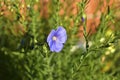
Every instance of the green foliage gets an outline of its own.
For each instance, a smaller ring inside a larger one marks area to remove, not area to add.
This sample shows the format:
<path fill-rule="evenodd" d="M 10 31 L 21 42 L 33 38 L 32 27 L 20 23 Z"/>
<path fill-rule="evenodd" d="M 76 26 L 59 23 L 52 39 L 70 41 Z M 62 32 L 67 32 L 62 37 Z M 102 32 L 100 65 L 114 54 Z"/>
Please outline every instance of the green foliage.
<path fill-rule="evenodd" d="M 66 17 L 65 15 L 61 16 L 60 17 L 59 12 L 61 4 L 59 0 L 50 0 L 50 2 L 48 6 L 48 10 L 49 16 L 46 18 L 40 15 L 40 11 L 42 10 L 41 4 L 40 6 L 38 6 L 41 0 L 26 0 L 21 4 L 19 1 L 15 0 L 3 0 L 5 1 L 0 1 L 0 2 L 4 2 L 7 6 L 9 10 L 13 15 L 6 15 L 1 12 L 0 21 L 0 80 L 119 80 L 120 76 L 120 61 L 119 63 L 120 57 L 120 41 L 119 22 L 114 22 L 116 21 L 114 13 L 110 8 L 109 13 L 103 14 L 101 18 L 101 22 L 95 34 L 91 36 L 87 33 L 86 28 L 85 6 L 88 2 L 87 0 L 84 0 L 80 3 L 78 3 L 78 7 L 80 10 L 76 16 L 74 16 Z M 48 45 L 46 41 L 49 34 L 52 29 L 56 29 L 58 26 L 62 26 L 66 29 L 68 37 L 66 42 L 62 51 L 58 53 L 52 52 L 50 50 Z M 85 46 L 79 47 L 82 44 L 79 44 L 79 38 L 76 36 L 80 25 L 83 25 L 84 29 Z M 117 26 L 116 30 L 111 30 L 109 26 L 109 22 L 110 23 L 114 24 L 115 28 Z M 25 12 L 21 14 L 20 9 L 22 5 L 24 10 L 25 8 Z M 74 23 L 73 27 L 70 24 L 72 19 Z M 81 18 L 84 18 L 85 20 L 82 22 Z M 37 6 L 37 9 L 34 7 Z"/>

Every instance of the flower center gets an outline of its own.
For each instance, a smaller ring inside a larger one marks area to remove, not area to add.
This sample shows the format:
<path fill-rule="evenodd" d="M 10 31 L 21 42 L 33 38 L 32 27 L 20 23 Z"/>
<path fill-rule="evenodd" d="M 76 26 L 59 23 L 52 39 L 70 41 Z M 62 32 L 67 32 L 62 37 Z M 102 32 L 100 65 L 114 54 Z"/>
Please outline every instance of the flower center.
<path fill-rule="evenodd" d="M 52 39 L 54 40 L 57 40 L 57 37 L 55 36 L 54 35 Z"/>

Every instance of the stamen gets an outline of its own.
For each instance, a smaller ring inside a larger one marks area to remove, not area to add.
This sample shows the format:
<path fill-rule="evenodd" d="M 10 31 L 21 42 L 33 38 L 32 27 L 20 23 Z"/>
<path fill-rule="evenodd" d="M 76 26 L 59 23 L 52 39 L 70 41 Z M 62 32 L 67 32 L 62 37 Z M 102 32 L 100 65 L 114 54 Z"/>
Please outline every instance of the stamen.
<path fill-rule="evenodd" d="M 54 35 L 52 39 L 54 40 L 57 40 L 57 37 L 55 36 Z"/>

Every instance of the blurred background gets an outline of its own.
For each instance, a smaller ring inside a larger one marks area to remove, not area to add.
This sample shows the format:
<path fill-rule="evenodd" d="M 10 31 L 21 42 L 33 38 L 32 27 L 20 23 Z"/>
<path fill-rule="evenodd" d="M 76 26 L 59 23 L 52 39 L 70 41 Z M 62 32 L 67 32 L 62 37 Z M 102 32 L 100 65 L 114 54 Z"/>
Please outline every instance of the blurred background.
<path fill-rule="evenodd" d="M 120 0 L 0 0 L 0 80 L 95 80 L 97 79 L 102 80 L 119 80 L 120 76 L 120 46 Z M 49 55 L 53 52 L 49 52 L 49 48 L 46 42 L 46 38 L 52 29 L 56 29 L 60 25 L 66 29 L 68 35 L 68 39 L 66 44 L 64 48 L 60 54 L 54 54 L 55 56 Z M 84 26 L 86 26 L 86 30 L 88 42 L 89 45 L 87 54 L 90 56 L 84 60 L 82 59 L 84 51 L 87 47 L 85 46 L 86 42 L 84 38 Z M 79 71 L 78 65 L 82 66 Z"/>

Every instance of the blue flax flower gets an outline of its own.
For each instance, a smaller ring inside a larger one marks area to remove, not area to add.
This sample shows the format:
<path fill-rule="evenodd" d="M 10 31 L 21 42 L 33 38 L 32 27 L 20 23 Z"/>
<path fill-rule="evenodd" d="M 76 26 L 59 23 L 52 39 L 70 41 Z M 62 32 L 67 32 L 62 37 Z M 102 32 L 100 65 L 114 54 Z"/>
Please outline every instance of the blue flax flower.
<path fill-rule="evenodd" d="M 60 26 L 56 29 L 58 30 L 52 30 L 48 36 L 47 39 L 47 41 L 51 51 L 54 52 L 60 52 L 62 50 L 64 42 L 65 43 L 67 39 L 67 37 L 66 30 L 61 26 Z"/>

